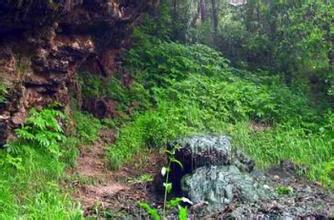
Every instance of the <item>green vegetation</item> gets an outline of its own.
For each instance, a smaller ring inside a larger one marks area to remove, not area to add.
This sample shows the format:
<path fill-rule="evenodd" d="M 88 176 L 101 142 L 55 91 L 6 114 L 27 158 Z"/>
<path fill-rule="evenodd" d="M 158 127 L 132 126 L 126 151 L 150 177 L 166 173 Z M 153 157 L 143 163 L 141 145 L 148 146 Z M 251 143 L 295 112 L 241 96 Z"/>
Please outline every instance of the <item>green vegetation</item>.
<path fill-rule="evenodd" d="M 118 135 L 116 142 L 108 147 L 106 155 L 111 169 L 118 169 L 144 149 L 164 147 L 168 141 L 186 135 L 201 133 L 225 134 L 232 137 L 234 147 L 242 149 L 254 159 L 258 167 L 264 169 L 287 159 L 304 168 L 299 173 L 334 190 L 334 122 L 333 101 L 334 93 L 333 4 L 329 1 L 278 1 L 248 0 L 247 6 L 233 7 L 225 1 L 162 0 L 160 11 L 144 17 L 144 24 L 134 30 L 134 47 L 128 51 L 124 58 L 125 70 L 110 77 L 103 77 L 97 74 L 83 72 L 79 74 L 78 79 L 83 98 L 89 101 L 98 98 L 105 98 L 117 102 L 117 118 L 98 120 L 88 113 L 75 110 L 72 117 L 75 128 L 72 134 L 65 133 L 70 124 L 69 117 L 56 107 L 48 107 L 42 110 L 32 109 L 24 125 L 16 130 L 17 139 L 9 143 L 0 153 L 0 219 L 83 219 L 82 209 L 69 198 L 68 192 L 62 189 L 61 181 L 73 177 L 77 182 L 94 184 L 96 180 L 79 176 L 67 177 L 63 174 L 67 167 L 74 166 L 78 152 L 77 146 L 91 144 L 98 139 L 100 128 L 107 127 L 115 129 Z M 178 209 L 179 219 L 187 219 L 188 210 L 179 204 L 186 198 L 178 198 L 166 201 L 172 186 L 168 181 L 169 165 L 162 170 L 168 176 L 165 184 L 164 217 L 167 209 Z M 145 202 L 138 204 L 154 219 L 161 219 L 159 211 Z M 143 183 L 152 181 L 152 175 L 143 175 L 128 181 L 132 183 Z M 6 86 L 0 82 L 0 104 L 4 103 L 8 92 Z M 280 186 L 275 190 L 281 195 L 293 193 L 292 187 Z M 24 72 L 27 63 L 23 59 L 17 66 L 19 72 Z M 103 203 L 96 203 L 96 214 L 101 209 Z M 114 214 L 105 210 L 103 216 L 110 217 Z M 130 72 L 130 81 L 124 78 Z M 19 9 L 26 4 L 20 1 Z"/>
<path fill-rule="evenodd" d="M 162 167 L 161 172 L 161 174 L 164 179 L 163 188 L 164 186 L 164 198 L 162 214 L 162 219 L 160 216 L 159 212 L 156 208 L 152 208 L 148 203 L 142 202 L 139 203 L 139 207 L 146 211 L 152 219 L 158 220 L 167 218 L 167 209 L 172 209 L 177 208 L 178 210 L 178 219 L 181 220 L 187 220 L 188 218 L 188 212 L 187 208 L 182 206 L 181 204 L 184 203 L 192 204 L 192 202 L 188 199 L 184 197 L 180 198 L 175 198 L 168 201 L 168 196 L 172 191 L 173 186 L 171 182 L 169 182 L 169 178 L 171 170 L 171 167 L 172 163 L 175 163 L 181 167 L 183 167 L 182 163 L 175 158 L 176 148 L 170 150 L 166 150 L 166 153 L 168 157 L 168 163 L 166 167 Z"/>
<path fill-rule="evenodd" d="M 135 184 L 140 183 L 140 184 L 144 183 L 151 182 L 155 179 L 154 178 L 151 174 L 143 174 L 143 175 L 136 177 L 132 178 L 131 176 L 128 180 L 128 182 L 131 184 Z"/>
<path fill-rule="evenodd" d="M 112 168 L 117 168 L 127 161 L 143 147 L 155 147 L 164 146 L 168 140 L 187 134 L 203 132 L 208 133 L 223 133 L 232 136 L 235 146 L 245 149 L 257 162 L 258 166 L 264 168 L 284 160 L 290 160 L 296 163 L 307 167 L 307 175 L 313 180 L 327 180 L 322 182 L 327 185 L 334 180 L 329 180 L 328 174 L 322 171 L 324 166 L 334 159 L 333 138 L 333 112 L 329 109 L 320 109 L 314 106 L 301 87 L 292 89 L 285 86 L 280 77 L 273 73 L 261 71 L 255 72 L 243 71 L 229 67 L 227 60 L 214 50 L 202 45 L 186 45 L 175 43 L 152 41 L 154 46 L 146 43 L 147 47 L 134 48 L 128 53 L 127 62 L 129 69 L 135 70 L 135 78 L 146 86 L 155 104 L 155 109 L 134 115 L 133 119 L 120 129 L 119 137 L 115 145 L 109 148 L 108 157 Z"/>
<path fill-rule="evenodd" d="M 82 214 L 78 205 L 72 203 L 66 192 L 62 191 L 59 182 L 62 177 L 65 168 L 75 160 L 76 148 L 64 134 L 61 124 L 65 120 L 65 116 L 62 112 L 49 108 L 40 111 L 33 109 L 24 126 L 16 130 L 17 140 L 8 144 L 5 151 L 0 152 L 1 161 L 0 188 L 0 219 L 15 219 L 19 216 L 25 219 L 81 219 Z"/>
<path fill-rule="evenodd" d="M 118 111 L 124 111 L 132 104 L 137 103 L 139 104 L 138 109 L 140 109 L 149 104 L 146 102 L 148 95 L 142 84 L 135 82 L 129 87 L 126 87 L 121 81 L 120 77 L 116 75 L 108 79 L 102 77 L 91 73 L 79 73 L 79 80 L 81 87 L 82 91 L 82 95 L 86 98 L 108 97 L 108 98 L 112 99 L 118 103 Z"/>
<path fill-rule="evenodd" d="M 277 193 L 282 196 L 287 195 L 293 193 L 293 188 L 288 186 L 278 186 L 276 189 Z"/>
<path fill-rule="evenodd" d="M 292 86 L 304 83 L 313 87 L 312 95 L 321 95 L 323 99 L 327 95 L 333 97 L 326 97 L 333 103 L 334 52 L 333 48 L 334 36 L 334 5 L 332 1 L 315 0 L 311 1 L 283 1 L 249 0 L 245 5 L 231 6 L 227 0 L 184 0 L 180 1 L 170 0 L 163 0 L 169 10 L 161 10 L 159 17 L 168 17 L 163 27 L 169 30 L 169 39 L 190 43 L 202 43 L 221 51 L 235 66 L 255 70 L 259 68 L 270 70 L 283 78 L 286 83 Z M 151 29 L 150 33 L 155 33 Z"/>
<path fill-rule="evenodd" d="M 94 141 L 98 138 L 98 134 L 102 126 L 101 122 L 90 114 L 77 111 L 76 110 L 73 114 L 73 118 L 75 123 L 76 123 L 76 131 L 75 135 L 80 141 L 82 143 L 88 144 L 93 142 Z"/>

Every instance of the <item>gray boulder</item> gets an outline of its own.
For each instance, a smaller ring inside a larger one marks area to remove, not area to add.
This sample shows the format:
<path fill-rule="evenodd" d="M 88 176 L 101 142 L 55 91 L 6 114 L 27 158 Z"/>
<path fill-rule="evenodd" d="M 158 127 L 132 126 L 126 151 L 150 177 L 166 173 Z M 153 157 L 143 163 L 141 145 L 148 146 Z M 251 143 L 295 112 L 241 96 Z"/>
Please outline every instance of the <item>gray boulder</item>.
<path fill-rule="evenodd" d="M 175 158 L 182 163 L 183 167 L 181 167 L 177 164 L 171 164 L 171 172 L 170 179 L 173 184 L 174 191 L 180 194 L 181 190 L 181 180 L 184 175 L 189 174 L 196 170 L 197 168 L 204 167 L 224 165 L 235 165 L 243 171 L 250 172 L 254 169 L 254 162 L 248 157 L 240 151 L 232 150 L 232 145 L 229 137 L 222 135 L 198 135 L 189 137 L 181 138 L 169 143 L 168 146 L 169 149 L 177 149 L 175 154 Z"/>
<path fill-rule="evenodd" d="M 212 211 L 223 210 L 225 206 L 235 202 L 241 203 L 253 203 L 260 200 L 269 199 L 269 197 L 272 193 L 261 185 L 248 173 L 242 172 L 234 165 L 222 166 L 218 166 L 202 167 L 197 169 L 191 174 L 186 175 L 182 179 L 182 190 L 191 201 L 197 204 L 205 202 L 208 204 L 207 210 Z"/>
<path fill-rule="evenodd" d="M 181 179 L 184 175 L 189 174 L 199 167 L 215 165 L 227 165 L 231 164 L 232 158 L 232 147 L 229 138 L 225 136 L 203 135 L 181 138 L 169 143 L 168 146 L 169 149 L 177 149 L 175 154 L 175 158 L 182 163 L 183 167 L 181 167 L 175 163 L 171 165 L 171 172 L 170 179 L 173 184 L 173 187 L 176 192 L 180 192 L 180 183 Z"/>

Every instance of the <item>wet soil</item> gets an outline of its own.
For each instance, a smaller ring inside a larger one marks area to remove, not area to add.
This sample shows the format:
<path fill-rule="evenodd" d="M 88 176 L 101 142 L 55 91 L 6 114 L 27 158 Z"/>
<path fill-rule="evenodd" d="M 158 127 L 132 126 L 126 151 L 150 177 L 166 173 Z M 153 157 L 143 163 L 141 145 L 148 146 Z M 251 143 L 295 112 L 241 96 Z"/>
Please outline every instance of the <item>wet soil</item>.
<path fill-rule="evenodd" d="M 122 219 L 126 216 L 132 216 L 136 219 L 145 214 L 138 207 L 138 202 L 148 202 L 157 206 L 162 206 L 161 198 L 155 194 L 152 180 L 155 175 L 160 172 L 160 168 L 165 164 L 165 158 L 162 153 L 157 150 L 146 150 L 137 155 L 127 164 L 119 170 L 115 171 L 108 170 L 108 164 L 105 155 L 106 148 L 113 142 L 104 138 L 106 131 L 102 131 L 99 139 L 90 145 L 82 146 L 80 150 L 80 155 L 77 160 L 77 166 L 69 171 L 69 178 L 67 182 L 68 187 L 72 189 L 72 197 L 80 203 L 86 217 L 91 217 L 101 219 Z"/>

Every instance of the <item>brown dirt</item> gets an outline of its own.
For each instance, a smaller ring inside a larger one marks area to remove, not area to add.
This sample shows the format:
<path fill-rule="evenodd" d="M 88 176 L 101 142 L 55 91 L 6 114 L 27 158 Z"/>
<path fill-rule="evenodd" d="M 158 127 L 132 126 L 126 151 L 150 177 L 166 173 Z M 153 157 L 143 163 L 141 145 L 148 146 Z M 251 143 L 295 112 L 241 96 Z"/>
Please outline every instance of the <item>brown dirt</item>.
<path fill-rule="evenodd" d="M 105 154 L 106 147 L 111 143 L 106 143 L 104 138 L 107 131 L 102 131 L 99 140 L 90 145 L 82 146 L 80 154 L 78 158 L 76 167 L 69 171 L 70 179 L 68 186 L 73 189 L 73 198 L 79 202 L 84 210 L 85 216 L 98 217 L 105 217 L 103 213 L 107 210 L 112 210 L 111 213 L 128 213 L 133 214 L 138 213 L 137 203 L 140 201 L 155 201 L 152 181 L 139 181 L 139 177 L 143 175 L 150 175 L 153 177 L 159 172 L 165 160 L 161 152 L 154 150 L 147 150 L 143 155 L 143 152 L 134 157 L 135 158 L 118 171 L 112 171 L 108 169 Z"/>
<path fill-rule="evenodd" d="M 251 125 L 250 126 L 251 129 L 255 132 L 261 132 L 269 130 L 273 127 L 269 124 L 264 123 L 260 122 L 252 121 Z"/>

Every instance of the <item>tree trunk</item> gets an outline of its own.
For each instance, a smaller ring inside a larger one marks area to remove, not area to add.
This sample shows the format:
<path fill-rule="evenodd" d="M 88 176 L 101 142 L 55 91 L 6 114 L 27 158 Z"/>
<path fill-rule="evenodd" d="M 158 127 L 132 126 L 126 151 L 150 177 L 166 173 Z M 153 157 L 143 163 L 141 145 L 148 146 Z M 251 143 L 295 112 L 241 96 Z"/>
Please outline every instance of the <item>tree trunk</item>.
<path fill-rule="evenodd" d="M 216 34 L 218 30 L 218 22 L 219 18 L 218 17 L 218 13 L 219 7 L 216 0 L 211 0 L 212 8 L 212 14 L 213 30 L 215 34 Z"/>
<path fill-rule="evenodd" d="M 206 7 L 205 0 L 200 0 L 200 9 L 201 19 L 203 23 L 206 19 Z"/>

